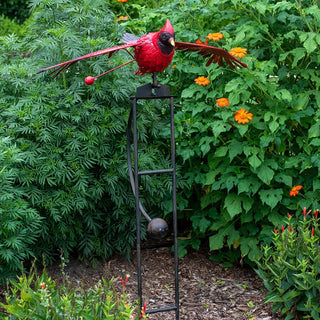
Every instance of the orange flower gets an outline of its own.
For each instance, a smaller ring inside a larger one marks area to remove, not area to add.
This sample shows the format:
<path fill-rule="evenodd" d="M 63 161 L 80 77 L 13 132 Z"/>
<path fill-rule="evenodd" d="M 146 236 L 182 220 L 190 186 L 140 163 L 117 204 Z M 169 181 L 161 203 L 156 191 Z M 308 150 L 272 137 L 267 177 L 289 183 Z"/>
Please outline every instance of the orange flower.
<path fill-rule="evenodd" d="M 292 196 L 296 196 L 303 187 L 304 186 L 299 185 L 297 186 L 293 186 L 293 187 L 290 192 L 289 195 Z"/>
<path fill-rule="evenodd" d="M 230 103 L 228 99 L 229 98 L 220 98 L 216 100 L 217 105 L 221 107 L 224 107 L 229 105 Z"/>
<path fill-rule="evenodd" d="M 249 122 L 249 120 L 252 120 L 253 115 L 254 114 L 250 113 L 243 108 L 242 108 L 236 112 L 234 117 L 236 122 L 237 121 L 240 124 L 244 124 Z"/>
<path fill-rule="evenodd" d="M 45 283 L 40 283 L 40 285 L 43 291 L 44 289 L 45 291 Z"/>
<path fill-rule="evenodd" d="M 117 0 L 117 2 L 123 2 L 124 3 L 128 1 L 126 0 Z"/>
<path fill-rule="evenodd" d="M 247 49 L 245 49 L 240 47 L 236 47 L 231 49 L 230 49 L 229 53 L 234 56 L 234 57 L 239 58 L 245 57 L 247 53 Z"/>
<path fill-rule="evenodd" d="M 116 22 L 123 20 L 127 20 L 128 18 L 128 16 L 120 16 L 117 20 L 116 18 Z"/>
<path fill-rule="evenodd" d="M 196 43 L 198 44 L 207 45 L 208 43 L 208 39 L 206 39 L 206 42 L 204 42 L 199 39 L 197 39 Z"/>
<path fill-rule="evenodd" d="M 207 78 L 203 76 L 200 76 L 194 80 L 196 84 L 205 86 L 209 84 L 210 82 Z"/>
<path fill-rule="evenodd" d="M 221 33 L 211 33 L 207 35 L 207 38 L 210 40 L 217 41 L 223 38 L 223 34 Z"/>

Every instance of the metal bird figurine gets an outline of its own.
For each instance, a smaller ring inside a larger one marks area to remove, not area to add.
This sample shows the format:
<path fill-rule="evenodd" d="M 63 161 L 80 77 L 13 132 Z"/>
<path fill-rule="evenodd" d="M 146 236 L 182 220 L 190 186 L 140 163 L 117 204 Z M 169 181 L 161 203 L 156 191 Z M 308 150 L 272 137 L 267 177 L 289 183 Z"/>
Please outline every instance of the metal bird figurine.
<path fill-rule="evenodd" d="M 223 59 L 231 68 L 240 67 L 248 67 L 223 49 L 201 44 L 197 44 L 175 41 L 175 32 L 169 20 L 167 20 L 163 28 L 157 32 L 149 33 L 139 38 L 131 34 L 126 33 L 122 39 L 125 44 L 110 48 L 108 48 L 85 55 L 81 57 L 52 66 L 40 69 L 38 73 L 53 69 L 54 76 L 58 76 L 62 72 L 78 61 L 84 59 L 107 54 L 109 59 L 114 52 L 132 47 L 134 48 L 133 53 L 133 59 L 106 72 L 98 76 L 94 77 L 88 76 L 85 80 L 86 84 L 91 85 L 97 78 L 135 61 L 137 62 L 139 68 L 135 74 L 142 75 L 146 73 L 154 73 L 161 72 L 168 67 L 172 60 L 175 50 L 180 50 L 197 52 L 205 58 L 209 58 L 206 64 L 207 67 L 212 63 L 218 63 L 221 67 L 223 64 Z"/>

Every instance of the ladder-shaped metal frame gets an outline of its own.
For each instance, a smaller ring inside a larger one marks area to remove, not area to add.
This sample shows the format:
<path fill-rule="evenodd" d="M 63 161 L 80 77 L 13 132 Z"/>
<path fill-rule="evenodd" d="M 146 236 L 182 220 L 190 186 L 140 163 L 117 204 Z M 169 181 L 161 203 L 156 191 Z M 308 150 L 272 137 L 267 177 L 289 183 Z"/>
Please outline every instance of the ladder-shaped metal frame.
<path fill-rule="evenodd" d="M 137 256 L 137 276 L 139 304 L 139 316 L 141 311 L 143 302 L 142 289 L 141 260 L 141 229 L 140 225 L 141 221 L 141 212 L 149 221 L 151 220 L 145 211 L 139 199 L 139 176 L 143 175 L 164 174 L 172 173 L 172 193 L 173 211 L 172 215 L 173 223 L 173 235 L 174 257 L 175 292 L 175 304 L 164 307 L 163 308 L 146 310 L 147 314 L 171 311 L 175 310 L 175 319 L 179 320 L 179 293 L 178 272 L 178 268 L 177 219 L 176 194 L 176 179 L 175 156 L 174 112 L 174 106 L 173 95 L 170 95 L 170 87 L 166 85 L 158 85 L 155 73 L 153 76 L 153 83 L 142 86 L 137 88 L 136 95 L 135 97 L 131 97 L 132 101 L 132 106 L 128 122 L 127 135 L 127 150 L 129 171 L 132 188 L 135 198 L 136 218 L 137 228 L 136 232 L 137 238 L 136 244 Z M 138 146 L 137 123 L 137 101 L 141 99 L 169 99 L 170 103 L 170 117 L 171 139 L 171 168 L 167 169 L 163 169 L 146 171 L 139 171 L 138 166 Z M 133 124 L 133 150 L 134 168 L 132 174 L 131 160 L 130 143 L 131 121 Z"/>

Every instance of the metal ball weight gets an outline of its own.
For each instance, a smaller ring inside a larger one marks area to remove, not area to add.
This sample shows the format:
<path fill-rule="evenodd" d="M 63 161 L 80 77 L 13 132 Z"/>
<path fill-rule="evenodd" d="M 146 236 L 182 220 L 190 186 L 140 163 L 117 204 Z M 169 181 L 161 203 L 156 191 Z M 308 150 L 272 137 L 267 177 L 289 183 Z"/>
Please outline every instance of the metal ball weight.
<path fill-rule="evenodd" d="M 147 231 L 150 236 L 151 237 L 155 239 L 161 239 L 165 237 L 167 235 L 168 231 L 168 225 L 166 221 L 160 218 L 153 218 L 149 223 L 147 229 Z"/>

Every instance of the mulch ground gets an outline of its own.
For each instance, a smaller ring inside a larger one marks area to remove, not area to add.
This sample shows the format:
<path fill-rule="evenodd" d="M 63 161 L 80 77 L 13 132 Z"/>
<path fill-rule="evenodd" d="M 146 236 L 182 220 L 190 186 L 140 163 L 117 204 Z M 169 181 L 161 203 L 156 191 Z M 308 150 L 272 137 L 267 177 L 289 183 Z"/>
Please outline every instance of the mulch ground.
<path fill-rule="evenodd" d="M 179 320 L 206 320 L 225 319 L 232 320 L 236 319 L 259 320 L 281 320 L 279 316 L 271 312 L 270 305 L 264 304 L 265 290 L 262 282 L 252 269 L 245 267 L 235 266 L 231 268 L 223 268 L 221 264 L 209 260 L 206 252 L 194 251 L 179 260 L 179 285 L 180 305 Z M 161 308 L 170 305 L 174 305 L 174 259 L 170 248 L 155 248 L 142 250 L 142 282 L 143 300 L 147 302 L 147 309 Z M 125 289 L 131 302 L 135 303 L 138 297 L 137 292 L 137 273 L 136 254 L 134 250 L 131 255 L 131 262 L 120 256 L 116 256 L 105 262 L 101 262 L 94 268 L 75 259 L 70 261 L 65 268 L 64 272 L 70 282 L 77 286 L 81 282 L 84 286 L 89 287 L 95 284 L 103 277 L 107 280 L 114 278 L 114 283 L 121 291 L 120 277 L 125 278 L 127 274 L 131 275 Z M 149 314 L 148 320 L 175 320 L 175 311 Z M 46 269 L 48 274 L 59 283 L 63 277 L 58 263 Z M 0 289 L 0 295 L 3 301 L 4 288 Z"/>

